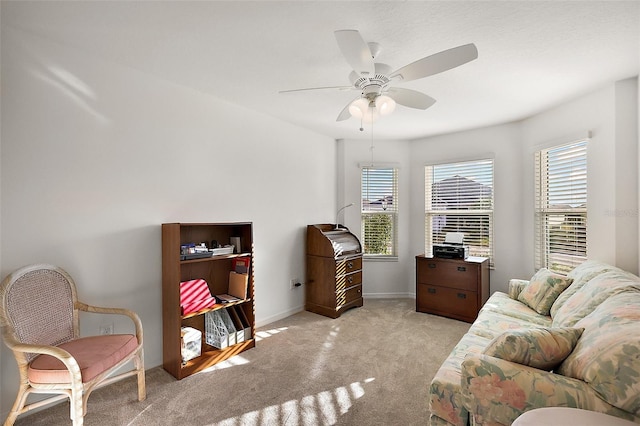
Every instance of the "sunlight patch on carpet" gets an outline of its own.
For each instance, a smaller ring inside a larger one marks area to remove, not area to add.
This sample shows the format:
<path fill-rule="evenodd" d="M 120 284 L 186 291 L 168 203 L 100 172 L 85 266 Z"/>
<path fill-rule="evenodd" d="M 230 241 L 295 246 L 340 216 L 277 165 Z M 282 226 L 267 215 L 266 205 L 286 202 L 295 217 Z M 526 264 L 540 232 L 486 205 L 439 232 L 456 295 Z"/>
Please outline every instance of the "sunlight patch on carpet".
<path fill-rule="evenodd" d="M 339 387 L 332 390 L 322 391 L 314 395 L 307 395 L 298 400 L 290 400 L 278 405 L 271 405 L 260 410 L 256 410 L 234 417 L 223 420 L 215 425 L 224 426 L 252 426 L 265 425 L 310 426 L 321 424 L 326 425 L 336 425 L 340 417 L 348 412 L 357 400 L 365 395 L 365 385 L 374 381 L 374 378 L 369 378 L 362 381 L 354 382 L 348 385 Z"/>
<path fill-rule="evenodd" d="M 288 327 L 281 327 L 279 328 L 273 328 L 275 329 L 257 331 L 255 340 L 258 342 L 264 339 L 272 336 L 284 331 L 288 330 Z"/>
<path fill-rule="evenodd" d="M 322 345 L 322 350 L 319 351 L 311 367 L 310 372 L 311 370 L 310 377 L 311 379 L 315 379 L 324 372 L 326 361 L 326 357 L 328 352 L 334 347 L 334 343 L 338 335 L 340 330 L 340 326 L 334 326 L 332 330 L 328 333 L 325 340 Z"/>
<path fill-rule="evenodd" d="M 226 360 L 221 362 L 220 362 L 197 373 L 198 374 L 215 371 L 224 369 L 236 366 L 248 364 L 251 362 L 245 358 L 241 355 L 236 355 Z"/>

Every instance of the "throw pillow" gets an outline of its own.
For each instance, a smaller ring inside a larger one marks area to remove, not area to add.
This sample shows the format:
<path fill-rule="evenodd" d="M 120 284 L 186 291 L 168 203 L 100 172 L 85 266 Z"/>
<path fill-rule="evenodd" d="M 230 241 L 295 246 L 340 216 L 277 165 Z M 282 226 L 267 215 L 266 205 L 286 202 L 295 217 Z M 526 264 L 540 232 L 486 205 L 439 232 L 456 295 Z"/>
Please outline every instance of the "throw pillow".
<path fill-rule="evenodd" d="M 531 278 L 530 282 L 518 296 L 518 300 L 532 308 L 539 314 L 548 316 L 551 307 L 556 299 L 574 280 L 565 276 L 553 273 L 546 268 L 542 268 Z"/>
<path fill-rule="evenodd" d="M 518 329 L 505 332 L 491 341 L 484 351 L 485 354 L 509 361 L 543 370 L 550 371 L 557 367 L 570 355 L 577 343 L 584 329 L 580 328 L 535 328 L 531 329 Z"/>

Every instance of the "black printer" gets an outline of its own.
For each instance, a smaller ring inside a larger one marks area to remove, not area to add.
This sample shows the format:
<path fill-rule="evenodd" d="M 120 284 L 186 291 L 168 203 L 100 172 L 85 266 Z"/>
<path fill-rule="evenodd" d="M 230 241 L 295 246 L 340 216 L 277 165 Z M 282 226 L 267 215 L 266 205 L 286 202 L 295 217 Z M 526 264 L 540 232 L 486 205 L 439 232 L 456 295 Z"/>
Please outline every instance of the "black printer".
<path fill-rule="evenodd" d="M 459 259 L 466 259 L 469 254 L 469 247 L 463 244 L 464 233 L 459 233 L 450 232 L 446 234 L 444 243 L 440 244 L 433 244 L 433 256 L 438 258 Z"/>

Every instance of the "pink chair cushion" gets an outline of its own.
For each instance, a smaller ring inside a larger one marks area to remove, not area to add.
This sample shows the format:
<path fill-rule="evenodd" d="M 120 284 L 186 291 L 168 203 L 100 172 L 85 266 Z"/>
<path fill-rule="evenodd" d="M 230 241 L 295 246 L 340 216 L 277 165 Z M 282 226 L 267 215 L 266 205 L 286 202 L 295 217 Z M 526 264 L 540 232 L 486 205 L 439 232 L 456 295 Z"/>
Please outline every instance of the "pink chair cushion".
<path fill-rule="evenodd" d="M 136 350 L 138 343 L 135 335 L 123 334 L 84 337 L 67 342 L 58 346 L 71 354 L 76 360 L 80 368 L 83 383 L 89 382 L 98 375 L 111 368 Z M 69 372 L 61 361 L 49 355 L 38 355 L 30 364 L 28 371 L 28 378 L 31 383 L 67 383 L 71 381 Z"/>

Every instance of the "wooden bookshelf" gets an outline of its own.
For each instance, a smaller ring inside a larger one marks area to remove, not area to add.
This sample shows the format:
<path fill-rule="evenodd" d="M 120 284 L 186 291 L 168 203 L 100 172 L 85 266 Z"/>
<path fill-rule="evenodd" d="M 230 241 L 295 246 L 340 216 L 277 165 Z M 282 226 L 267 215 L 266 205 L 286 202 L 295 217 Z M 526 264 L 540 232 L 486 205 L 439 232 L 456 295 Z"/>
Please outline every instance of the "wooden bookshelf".
<path fill-rule="evenodd" d="M 167 223 L 162 225 L 162 278 L 163 338 L 163 368 L 175 377 L 181 379 L 216 364 L 255 346 L 255 320 L 253 258 L 253 239 L 252 224 L 247 222 L 236 223 Z M 180 303 L 180 282 L 201 278 L 207 282 L 212 295 L 228 293 L 229 273 L 232 269 L 232 260 L 238 257 L 251 257 L 247 289 L 247 296 L 245 300 L 215 305 L 197 312 L 182 315 Z M 218 349 L 206 343 L 205 313 L 222 309 L 230 309 L 241 310 L 241 316 L 247 321 L 251 331 L 250 338 L 222 349 Z M 180 260 L 180 249 L 182 244 L 206 242 L 209 246 L 213 240 L 221 244 L 230 244 L 230 237 L 240 237 L 241 241 L 240 253 L 216 255 L 210 257 L 186 260 Z M 181 327 L 192 327 L 202 332 L 202 347 L 200 356 L 183 363 L 181 351 Z"/>

